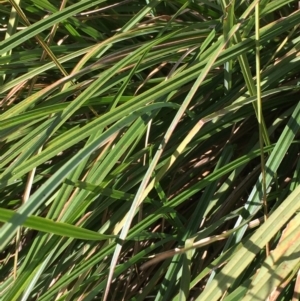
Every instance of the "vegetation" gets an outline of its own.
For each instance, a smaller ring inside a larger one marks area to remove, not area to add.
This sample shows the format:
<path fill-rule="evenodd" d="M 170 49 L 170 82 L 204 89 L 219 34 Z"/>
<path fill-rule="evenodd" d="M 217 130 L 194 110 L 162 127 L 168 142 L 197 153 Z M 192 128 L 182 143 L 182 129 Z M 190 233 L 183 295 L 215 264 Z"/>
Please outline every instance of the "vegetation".
<path fill-rule="evenodd" d="M 300 11 L 296 0 L 237 0 L 201 1 L 183 0 L 119 1 L 90 0 L 72 1 L 36 0 L 2 0 L 0 8 L 1 23 L 0 62 L 0 120 L 0 219 L 1 301 L 36 300 L 42 301 L 61 300 L 164 300 L 298 300 L 300 295 L 299 257 L 300 247 L 300 185 L 299 135 L 300 119 L 299 89 L 300 85 Z"/>

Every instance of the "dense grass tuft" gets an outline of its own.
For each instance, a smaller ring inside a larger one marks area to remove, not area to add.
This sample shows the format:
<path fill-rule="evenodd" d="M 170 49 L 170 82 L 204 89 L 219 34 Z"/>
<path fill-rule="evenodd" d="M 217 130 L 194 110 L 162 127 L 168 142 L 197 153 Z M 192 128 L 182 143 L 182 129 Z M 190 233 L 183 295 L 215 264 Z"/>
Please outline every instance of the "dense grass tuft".
<path fill-rule="evenodd" d="M 300 12 L 297 0 L 247 1 L 243 0 L 197 1 L 170 0 L 166 1 L 112 1 L 94 0 L 70 1 L 10 0 L 0 3 L 1 28 L 0 57 L 0 216 L 1 300 L 81 301 L 98 300 L 200 300 L 298 300 L 300 292 L 299 262 L 300 242 L 300 218 L 298 213 L 300 201 L 299 151 L 300 105 L 299 100 L 300 78 Z"/>

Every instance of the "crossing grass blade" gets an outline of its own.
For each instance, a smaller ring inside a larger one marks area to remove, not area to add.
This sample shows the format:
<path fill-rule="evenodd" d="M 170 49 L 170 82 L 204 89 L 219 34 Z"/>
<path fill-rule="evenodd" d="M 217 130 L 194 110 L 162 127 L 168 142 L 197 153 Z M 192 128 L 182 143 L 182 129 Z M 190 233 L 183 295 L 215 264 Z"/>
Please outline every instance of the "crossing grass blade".
<path fill-rule="evenodd" d="M 53 221 L 48 219 L 36 216 L 29 216 L 22 226 L 26 227 L 43 232 L 46 232 L 62 236 L 88 240 L 104 240 L 110 238 L 114 238 L 117 236 L 99 234 L 82 228 L 67 224 Z M 2 208 L 0 208 L 0 222 L 7 222 L 11 220 L 13 216 L 18 216 L 13 211 Z"/>

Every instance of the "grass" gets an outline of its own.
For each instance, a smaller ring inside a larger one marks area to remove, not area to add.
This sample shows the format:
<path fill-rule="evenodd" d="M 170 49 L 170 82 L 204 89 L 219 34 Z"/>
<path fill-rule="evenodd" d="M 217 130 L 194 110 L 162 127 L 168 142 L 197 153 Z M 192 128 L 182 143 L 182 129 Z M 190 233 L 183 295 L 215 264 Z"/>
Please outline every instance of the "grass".
<path fill-rule="evenodd" d="M 65 1 L 7 0 L 0 3 L 1 28 L 0 57 L 0 140 L 0 232 L 0 282 L 1 300 L 65 300 L 178 300 L 298 300 L 300 294 L 299 229 L 300 171 L 299 150 L 300 107 L 299 10 L 297 1 L 181 1 L 107 1 L 99 0 Z"/>

